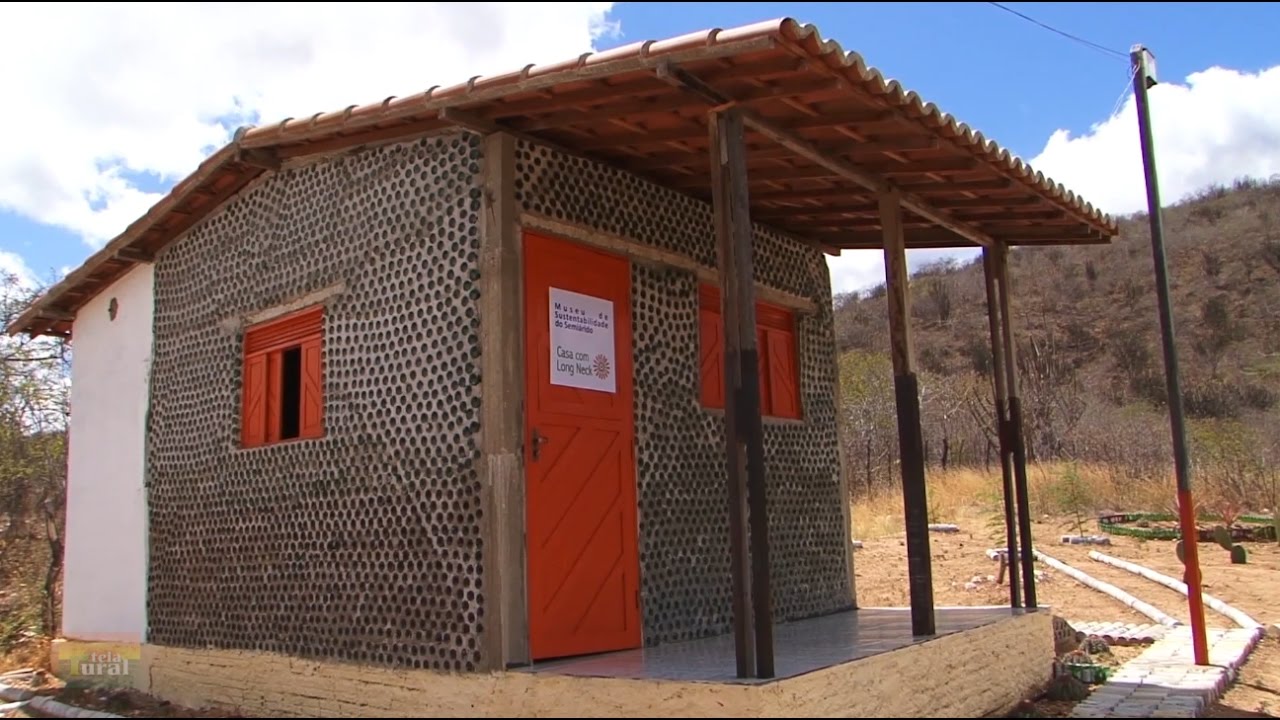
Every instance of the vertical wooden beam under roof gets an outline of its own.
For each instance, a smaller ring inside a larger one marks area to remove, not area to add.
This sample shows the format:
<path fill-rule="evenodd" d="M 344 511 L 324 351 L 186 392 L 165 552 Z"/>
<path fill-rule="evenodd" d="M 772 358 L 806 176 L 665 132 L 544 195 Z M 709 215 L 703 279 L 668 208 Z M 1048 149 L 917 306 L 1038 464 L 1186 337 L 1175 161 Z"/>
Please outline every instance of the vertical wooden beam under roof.
<path fill-rule="evenodd" d="M 710 113 L 710 147 L 715 223 L 719 252 L 725 367 L 726 454 L 728 466 L 732 563 L 734 574 L 734 616 L 736 657 L 739 677 L 770 678 L 774 676 L 773 630 L 766 489 L 755 305 L 752 228 L 750 224 L 744 125 L 740 108 L 729 108 Z M 749 556 L 750 583 L 745 582 Z"/>
<path fill-rule="evenodd" d="M 889 308 L 890 344 L 894 377 L 908 560 L 909 586 L 913 636 L 928 636 L 936 633 L 925 477 L 925 468 L 918 385 L 910 329 L 910 298 L 902 217 L 902 198 L 897 190 L 879 193 L 879 211 L 883 233 L 887 296 Z"/>
<path fill-rule="evenodd" d="M 736 256 L 734 249 L 733 210 L 730 197 L 731 185 L 726 158 L 725 119 L 721 114 L 711 113 L 709 117 L 709 141 L 715 234 L 717 238 L 723 343 L 724 415 L 727 459 L 733 620 L 737 677 L 752 677 L 755 665 L 755 643 L 750 591 L 747 577 L 750 567 L 747 527 L 747 492 L 745 471 L 739 440 L 740 434 L 737 421 L 738 389 L 741 383 L 739 349 L 741 345 L 736 319 L 738 314 Z"/>
<path fill-rule="evenodd" d="M 1000 311 L 1005 351 L 1005 369 L 1008 397 L 1008 425 L 1014 473 L 1018 515 L 1024 603 L 1027 608 L 1037 607 L 1027 479 L 1025 445 L 1017 368 L 1016 344 L 1014 340 L 1009 302 L 1011 292 L 1008 268 L 1008 247 L 1002 243 L 994 249 L 996 271 L 999 289 Z"/>
<path fill-rule="evenodd" d="M 1015 501 L 1015 497 L 1007 404 L 1007 382 L 1005 372 L 1006 364 L 1003 325 L 1001 318 L 1001 300 L 999 294 L 996 261 L 993 249 L 983 248 L 983 263 L 991 347 L 995 413 L 1002 477 L 1002 494 L 1004 505 L 1007 559 L 1008 563 L 1010 602 L 1011 607 L 1016 608 L 1022 606 Z"/>

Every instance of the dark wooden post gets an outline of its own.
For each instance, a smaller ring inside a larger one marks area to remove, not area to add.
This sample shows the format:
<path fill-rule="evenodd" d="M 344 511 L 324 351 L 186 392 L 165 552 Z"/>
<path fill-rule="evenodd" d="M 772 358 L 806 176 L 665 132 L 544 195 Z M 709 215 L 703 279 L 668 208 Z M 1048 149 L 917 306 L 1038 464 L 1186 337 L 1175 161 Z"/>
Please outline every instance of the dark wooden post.
<path fill-rule="evenodd" d="M 1014 340 L 1009 302 L 1011 292 L 1008 268 L 1008 247 L 1000 243 L 994 249 L 995 261 L 999 289 L 1000 311 L 1005 351 L 1005 369 L 1008 398 L 1008 429 L 1015 479 L 1015 489 L 1021 550 L 1023 593 L 1025 607 L 1037 608 L 1034 568 L 1034 561 L 1027 478 L 1025 446 L 1017 369 L 1016 345 Z"/>
<path fill-rule="evenodd" d="M 913 635 L 935 635 L 936 627 L 934 609 L 924 456 L 918 383 L 916 375 L 909 323 L 910 301 L 900 194 L 896 190 L 880 194 L 879 213 L 883 230 L 887 295 L 889 306 L 890 342 L 893 367 L 900 452 L 900 464 L 903 489 Z"/>
<path fill-rule="evenodd" d="M 773 635 L 768 522 L 756 324 L 752 237 L 750 221 L 743 119 L 739 110 L 732 108 L 714 114 L 711 133 L 713 190 L 721 263 L 720 271 L 724 334 L 727 461 L 729 465 L 732 545 L 743 546 L 742 528 L 743 460 L 745 455 L 746 494 L 748 507 L 751 584 L 748 604 L 740 568 L 735 583 L 735 625 L 735 632 L 746 637 L 743 626 L 749 613 L 754 620 L 755 677 L 768 678 L 774 677 Z M 734 548 L 734 562 L 745 566 L 745 549 Z M 740 676 L 746 655 L 738 653 Z"/>
<path fill-rule="evenodd" d="M 737 254 L 734 249 L 734 210 L 731 198 L 732 180 L 727 160 L 726 117 L 722 112 L 709 115 L 709 132 L 714 223 L 717 238 L 724 354 L 724 410 L 727 456 L 733 618 L 737 675 L 742 678 L 751 677 L 755 667 L 755 642 L 750 591 L 746 576 L 750 569 L 747 527 L 747 497 L 746 476 L 738 423 L 738 389 L 741 384 L 740 338 L 738 321 Z"/>
<path fill-rule="evenodd" d="M 1002 493 L 1004 506 L 1010 599 L 1011 607 L 1016 608 L 1022 606 L 1015 504 L 1015 495 L 1010 444 L 1008 434 L 1007 397 L 1003 333 L 995 260 L 991 249 L 983 248 L 983 263 L 992 357 L 994 388 L 994 400 L 1002 478 Z M 1001 559 L 1001 569 L 1005 567 L 1005 560 Z"/>

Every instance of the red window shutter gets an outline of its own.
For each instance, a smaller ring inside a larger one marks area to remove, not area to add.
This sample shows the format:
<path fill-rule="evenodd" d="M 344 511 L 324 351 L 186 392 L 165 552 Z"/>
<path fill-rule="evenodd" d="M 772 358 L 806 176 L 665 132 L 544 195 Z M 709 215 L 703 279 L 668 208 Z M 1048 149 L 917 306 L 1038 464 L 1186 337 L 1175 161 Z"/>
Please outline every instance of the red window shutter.
<path fill-rule="evenodd" d="M 700 388 L 702 405 L 709 408 L 724 408 L 724 368 L 723 331 L 721 317 L 718 312 L 701 309 L 699 313 L 700 329 Z"/>
<path fill-rule="evenodd" d="M 301 349 L 301 398 L 300 421 L 300 438 L 317 438 L 323 436 L 323 392 L 322 369 L 322 338 L 314 338 L 303 342 Z"/>
<path fill-rule="evenodd" d="M 767 347 L 767 335 L 766 330 L 757 324 L 756 335 L 758 367 L 758 377 L 760 401 L 760 412 L 762 416 L 773 416 L 770 388 L 771 384 Z"/>
<path fill-rule="evenodd" d="M 719 409 L 725 408 L 724 381 L 724 355 L 723 328 L 718 289 L 708 285 L 700 285 L 699 290 L 699 375 L 701 404 L 705 407 Z"/>
<path fill-rule="evenodd" d="M 283 374 L 283 359 L 280 352 L 274 351 L 266 354 L 267 362 L 266 430 L 266 442 L 271 443 L 279 442 L 281 438 L 281 393 Z"/>
<path fill-rule="evenodd" d="M 268 357 L 263 354 L 247 356 L 244 367 L 243 395 L 241 424 L 242 428 L 242 443 L 246 448 L 265 444 L 267 436 Z"/>
<path fill-rule="evenodd" d="M 247 328 L 245 338 L 245 353 L 253 353 L 293 346 L 323 331 L 323 305 L 318 305 Z"/>
<path fill-rule="evenodd" d="M 798 371 L 796 357 L 795 335 L 793 331 L 765 327 L 763 331 L 765 338 L 762 351 L 767 359 L 768 379 L 769 414 L 776 417 L 797 419 L 801 418 L 801 410 Z"/>

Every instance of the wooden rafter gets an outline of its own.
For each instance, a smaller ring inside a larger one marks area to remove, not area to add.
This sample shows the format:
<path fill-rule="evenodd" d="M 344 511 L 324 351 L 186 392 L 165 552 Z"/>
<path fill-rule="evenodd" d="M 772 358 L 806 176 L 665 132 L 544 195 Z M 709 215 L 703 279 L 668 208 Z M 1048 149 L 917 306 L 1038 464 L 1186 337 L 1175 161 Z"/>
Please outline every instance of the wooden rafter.
<path fill-rule="evenodd" d="M 922 199 L 897 187 L 890 181 L 830 154 L 788 131 L 777 126 L 746 108 L 741 108 L 745 123 L 807 160 L 825 168 L 838 176 L 856 183 L 876 193 L 884 193 L 898 190 L 902 207 L 933 222 L 978 245 L 991 246 L 996 242 L 990 235 L 970 225 L 956 220 L 945 212 L 932 208 Z M 708 102 L 717 106 L 736 105 L 735 100 L 724 95 L 694 76 L 672 63 L 661 63 L 657 68 L 658 76 L 701 97 Z"/>

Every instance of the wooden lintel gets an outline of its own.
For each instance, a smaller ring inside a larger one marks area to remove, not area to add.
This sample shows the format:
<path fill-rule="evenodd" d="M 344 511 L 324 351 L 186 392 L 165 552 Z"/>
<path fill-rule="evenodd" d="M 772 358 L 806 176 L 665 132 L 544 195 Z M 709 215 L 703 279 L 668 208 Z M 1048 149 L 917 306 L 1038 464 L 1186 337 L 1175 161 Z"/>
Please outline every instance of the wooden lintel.
<path fill-rule="evenodd" d="M 268 148 L 251 148 L 249 149 L 240 149 L 236 157 L 238 162 L 260 169 L 272 171 L 278 171 L 282 164 L 281 158 L 272 150 Z"/>
<path fill-rule="evenodd" d="M 897 192 L 902 207 L 958 234 L 981 246 L 990 246 L 995 243 L 991 236 L 928 205 L 925 201 L 911 193 L 899 190 L 894 184 L 882 177 L 841 159 L 780 127 L 747 108 L 741 108 L 744 123 L 805 159 L 826 168 L 838 176 L 858 184 L 876 193 Z M 695 76 L 672 63 L 661 63 L 655 68 L 660 78 L 697 95 L 713 105 L 723 105 L 734 100 L 711 87 Z"/>
<path fill-rule="evenodd" d="M 689 256 L 544 215 L 527 211 L 520 214 L 520 225 L 576 241 L 626 257 L 632 261 L 649 265 L 680 269 L 692 273 L 701 281 L 719 286 L 720 282 L 717 269 L 704 266 Z M 756 282 L 754 291 L 760 300 L 808 315 L 816 313 L 818 305 L 811 299 Z M 828 254 L 839 255 L 840 249 L 808 238 L 797 238 L 797 242 L 806 242 L 814 244 Z"/>
<path fill-rule="evenodd" d="M 154 261 L 154 254 L 140 248 L 126 246 L 117 250 L 114 254 L 117 259 L 133 262 L 150 263 Z"/>

